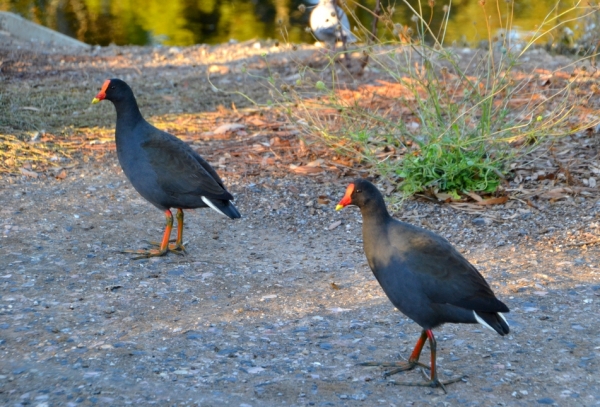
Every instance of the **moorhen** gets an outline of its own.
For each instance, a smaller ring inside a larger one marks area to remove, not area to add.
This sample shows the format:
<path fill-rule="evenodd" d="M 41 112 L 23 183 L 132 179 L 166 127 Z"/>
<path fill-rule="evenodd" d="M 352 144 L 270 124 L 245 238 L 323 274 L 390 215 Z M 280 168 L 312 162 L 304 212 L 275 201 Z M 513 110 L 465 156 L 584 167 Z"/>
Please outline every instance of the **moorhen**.
<path fill-rule="evenodd" d="M 438 380 L 436 366 L 436 342 L 432 329 L 444 323 L 479 323 L 503 336 L 509 333 L 509 327 L 502 313 L 510 312 L 508 307 L 497 299 L 482 275 L 444 238 L 422 228 L 393 219 L 387 211 L 382 194 L 371 182 L 360 178 L 349 185 L 336 210 L 352 204 L 359 207 L 363 220 L 363 245 L 368 264 L 385 293 L 395 307 L 423 328 L 421 335 L 407 362 L 380 363 L 376 362 L 363 363 L 364 366 L 374 366 L 395 367 L 386 376 L 420 366 L 431 369 L 427 383 L 395 383 L 397 384 L 440 387 L 445 391 L 445 384 L 456 382 L 459 378 L 444 382 Z M 432 355 L 430 367 L 419 363 L 419 356 L 428 338 Z"/>
<path fill-rule="evenodd" d="M 180 254 L 186 253 L 183 245 L 184 209 L 210 207 L 219 213 L 234 219 L 242 216 L 231 202 L 234 198 L 226 189 L 221 179 L 212 167 L 186 143 L 174 136 L 158 129 L 147 122 L 142 116 L 131 88 L 121 79 L 110 79 L 105 81 L 101 89 L 92 102 L 94 104 L 106 99 L 114 104 L 117 115 L 115 135 L 118 160 L 126 176 L 139 194 L 156 207 L 164 211 L 166 218 L 166 226 L 161 243 L 151 243 L 159 248 L 147 250 L 125 250 L 123 252 L 139 254 L 135 259 L 161 256 L 170 251 Z M 170 243 L 170 236 L 173 225 L 173 216 L 169 208 L 177 208 L 177 237 L 174 244 Z"/>

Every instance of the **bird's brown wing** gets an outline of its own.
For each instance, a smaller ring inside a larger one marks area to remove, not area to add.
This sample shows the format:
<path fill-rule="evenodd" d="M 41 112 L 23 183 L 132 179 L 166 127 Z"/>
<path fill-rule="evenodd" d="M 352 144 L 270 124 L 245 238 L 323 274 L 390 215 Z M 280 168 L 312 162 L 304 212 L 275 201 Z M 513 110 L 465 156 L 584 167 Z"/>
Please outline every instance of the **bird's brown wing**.
<path fill-rule="evenodd" d="M 147 153 L 149 161 L 157 173 L 159 186 L 167 192 L 173 194 L 191 194 L 204 196 L 210 199 L 230 200 L 234 198 L 226 191 L 221 180 L 212 167 L 184 142 L 177 138 L 167 133 L 154 128 L 152 135 L 148 140 L 142 143 L 143 150 Z"/>

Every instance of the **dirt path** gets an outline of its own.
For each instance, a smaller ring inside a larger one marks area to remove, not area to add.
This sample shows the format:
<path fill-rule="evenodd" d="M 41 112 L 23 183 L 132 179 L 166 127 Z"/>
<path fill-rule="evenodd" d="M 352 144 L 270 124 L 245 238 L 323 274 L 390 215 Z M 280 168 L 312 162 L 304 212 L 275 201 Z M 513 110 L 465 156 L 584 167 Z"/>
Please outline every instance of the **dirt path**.
<path fill-rule="evenodd" d="M 331 406 L 372 405 L 600 405 L 600 387 L 596 376 L 599 366 L 600 274 L 597 267 L 597 247 L 560 248 L 553 239 L 562 240 L 568 230 L 597 230 L 598 205 L 587 200 L 559 202 L 539 212 L 514 209 L 519 216 L 483 227 L 469 215 L 429 203 L 408 202 L 401 215 L 405 220 L 428 225 L 457 244 L 484 274 L 500 298 L 510 306 L 511 334 L 504 339 L 478 326 L 445 326 L 437 330 L 442 376 L 466 375 L 465 381 L 451 386 L 446 396 L 439 390 L 389 385 L 379 369 L 354 366 L 361 361 L 407 358 L 420 328 L 393 309 L 372 276 L 363 257 L 358 211 L 349 209 L 336 214 L 332 205 L 342 194 L 346 180 L 287 177 L 228 180 L 244 218 L 233 222 L 208 211 L 189 212 L 186 238 L 189 254 L 135 262 L 118 249 L 143 247 L 143 239 L 155 239 L 161 234 L 163 215 L 141 199 L 129 185 L 112 159 L 102 169 L 84 168 L 62 181 L 21 181 L 3 186 L 3 223 L 0 316 L 0 399 L 4 405 L 264 405 Z M 332 198 L 328 206 L 315 203 L 319 194 Z M 422 380 L 417 371 L 404 374 L 411 381 Z M 343 223 L 330 231 L 328 227 L 339 219 Z"/>

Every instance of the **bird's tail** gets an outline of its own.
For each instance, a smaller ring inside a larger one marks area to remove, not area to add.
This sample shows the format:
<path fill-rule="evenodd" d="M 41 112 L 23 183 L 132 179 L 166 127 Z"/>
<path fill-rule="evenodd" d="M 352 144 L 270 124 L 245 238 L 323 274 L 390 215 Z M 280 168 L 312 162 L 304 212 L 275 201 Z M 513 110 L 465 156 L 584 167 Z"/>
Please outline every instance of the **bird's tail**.
<path fill-rule="evenodd" d="M 227 200 L 210 199 L 203 196 L 201 198 L 205 204 L 214 210 L 232 219 L 241 218 L 240 214 L 236 207 L 231 202 Z"/>
<path fill-rule="evenodd" d="M 222 209 L 222 212 L 227 216 L 232 219 L 241 218 L 241 215 L 235 206 L 229 201 L 228 200 Z"/>
<path fill-rule="evenodd" d="M 475 318 L 479 323 L 488 328 L 493 330 L 502 336 L 507 335 L 510 331 L 509 326 L 503 314 L 498 312 L 495 313 L 489 312 L 473 311 Z"/>

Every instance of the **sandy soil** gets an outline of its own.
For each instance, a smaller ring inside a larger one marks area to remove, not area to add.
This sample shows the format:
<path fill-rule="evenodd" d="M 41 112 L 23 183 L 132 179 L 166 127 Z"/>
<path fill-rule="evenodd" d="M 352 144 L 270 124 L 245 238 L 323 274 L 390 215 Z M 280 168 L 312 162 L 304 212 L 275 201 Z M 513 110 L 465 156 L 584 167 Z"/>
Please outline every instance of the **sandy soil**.
<path fill-rule="evenodd" d="M 600 274 L 597 245 L 600 205 L 595 188 L 570 189 L 551 179 L 524 185 L 539 192 L 476 212 L 416 199 L 406 202 L 396 216 L 448 237 L 482 273 L 510 310 L 511 334 L 503 338 L 477 325 L 446 325 L 436 330 L 441 378 L 464 376 L 463 381 L 449 386 L 447 395 L 439 389 L 395 386 L 389 380 L 422 381 L 417 370 L 384 379 L 381 369 L 356 366 L 362 361 L 407 359 L 420 328 L 391 307 L 368 268 L 363 253 L 358 209 L 348 208 L 336 214 L 334 206 L 350 179 L 332 170 L 305 177 L 268 165 L 252 171 L 235 171 L 244 165 L 232 163 L 223 173 L 243 218 L 233 222 L 210 211 L 188 211 L 186 236 L 188 255 L 135 261 L 119 250 L 140 248 L 162 234 L 163 215 L 137 195 L 123 175 L 111 150 L 76 161 L 61 178 L 45 174 L 3 175 L 1 184 L 0 295 L 0 405 L 64 406 L 86 405 L 311 406 L 600 405 L 600 386 L 597 374 L 600 367 Z M 202 46 L 179 50 L 133 48 L 96 50 L 94 55 L 68 55 L 3 47 L 2 75 L 9 89 L 44 89 L 47 93 L 60 83 L 72 90 L 73 98 L 90 101 L 106 76 L 120 76 L 139 83 L 142 111 L 164 114 L 183 106 L 184 113 L 243 102 L 234 95 L 215 93 L 205 84 L 206 93 L 222 99 L 194 98 L 189 87 L 177 86 L 179 96 L 171 105 L 151 92 L 171 80 L 201 84 L 215 64 L 203 62 Z M 74 117 L 41 118 L 50 129 L 61 121 L 111 126 L 114 118 L 111 106 L 103 106 L 105 117 L 97 117 L 86 107 Z M 589 135 L 576 140 L 578 162 L 596 166 L 598 136 Z M 258 89 L 252 94 L 260 100 L 262 85 L 242 79 L 236 85 L 235 66 L 224 64 L 220 84 Z M 247 45 L 247 60 L 260 71 L 260 50 Z M 215 161 L 213 148 L 220 141 L 200 142 L 193 145 Z M 184 55 L 167 70 L 162 55 Z M 24 129 L 5 121 L 2 129 L 18 133 Z M 293 69 L 279 53 L 281 71 Z M 544 162 L 527 169 L 529 174 L 548 164 Z M 574 170 L 573 177 L 590 177 Z M 180 101 L 203 100 L 191 105 Z"/>

